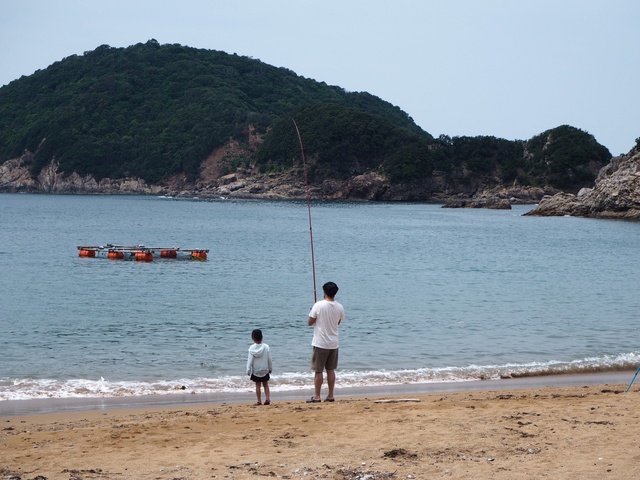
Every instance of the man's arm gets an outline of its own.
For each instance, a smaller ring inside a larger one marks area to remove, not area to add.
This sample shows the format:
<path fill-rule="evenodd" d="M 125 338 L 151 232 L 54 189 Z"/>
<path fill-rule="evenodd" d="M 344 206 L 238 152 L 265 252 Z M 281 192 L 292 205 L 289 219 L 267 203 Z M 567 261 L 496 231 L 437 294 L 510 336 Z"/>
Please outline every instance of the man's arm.
<path fill-rule="evenodd" d="M 312 317 L 308 317 L 308 324 L 309 326 L 313 326 L 315 323 L 317 319 Z"/>

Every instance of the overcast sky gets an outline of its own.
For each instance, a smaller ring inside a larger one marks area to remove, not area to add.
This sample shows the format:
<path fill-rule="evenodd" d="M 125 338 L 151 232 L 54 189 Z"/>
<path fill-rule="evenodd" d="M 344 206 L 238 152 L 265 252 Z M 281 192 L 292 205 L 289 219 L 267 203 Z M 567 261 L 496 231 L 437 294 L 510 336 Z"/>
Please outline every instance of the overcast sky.
<path fill-rule="evenodd" d="M 400 107 L 431 135 L 489 135 L 509 139 L 526 139 L 565 123 L 589 132 L 615 155 L 629 152 L 640 135 L 640 0 L 285 0 L 103 0 L 0 0 L 0 87 L 68 56 L 92 50 L 103 44 L 122 48 L 154 38 L 161 44 L 172 43 L 247 56 L 350 91 L 366 91 Z"/>

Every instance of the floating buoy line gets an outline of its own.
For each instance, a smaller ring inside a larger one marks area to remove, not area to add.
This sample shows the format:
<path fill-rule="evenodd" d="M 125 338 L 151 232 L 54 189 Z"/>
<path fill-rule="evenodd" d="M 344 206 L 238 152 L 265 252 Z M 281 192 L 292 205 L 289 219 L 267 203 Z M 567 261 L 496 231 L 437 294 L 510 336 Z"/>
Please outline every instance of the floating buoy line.
<path fill-rule="evenodd" d="M 144 245 L 127 246 L 108 244 L 104 246 L 77 246 L 79 256 L 87 258 L 104 258 L 114 260 L 130 260 L 146 262 L 150 262 L 156 259 L 191 260 L 200 261 L 206 261 L 209 249 L 187 249 L 176 247 L 148 247 Z"/>

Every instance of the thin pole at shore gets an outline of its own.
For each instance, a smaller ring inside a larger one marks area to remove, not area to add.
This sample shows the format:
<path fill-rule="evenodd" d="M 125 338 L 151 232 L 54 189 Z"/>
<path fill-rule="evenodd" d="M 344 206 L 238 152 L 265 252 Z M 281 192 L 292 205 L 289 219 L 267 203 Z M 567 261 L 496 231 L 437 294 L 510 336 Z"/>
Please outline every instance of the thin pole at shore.
<path fill-rule="evenodd" d="M 640 371 L 640 366 L 639 366 L 634 375 L 626 390 L 627 393 L 630 389 L 632 385 L 636 378 L 636 377 Z"/>
<path fill-rule="evenodd" d="M 308 215 L 310 238 L 311 258 L 312 266 L 313 288 L 314 304 L 317 300 L 317 295 L 315 265 L 314 250 L 313 233 L 311 213 L 311 208 L 310 189 L 308 179 L 307 167 L 301 135 L 297 124 L 294 119 L 292 119 L 298 136 L 302 157 L 304 169 L 305 180 L 307 201 Z"/>

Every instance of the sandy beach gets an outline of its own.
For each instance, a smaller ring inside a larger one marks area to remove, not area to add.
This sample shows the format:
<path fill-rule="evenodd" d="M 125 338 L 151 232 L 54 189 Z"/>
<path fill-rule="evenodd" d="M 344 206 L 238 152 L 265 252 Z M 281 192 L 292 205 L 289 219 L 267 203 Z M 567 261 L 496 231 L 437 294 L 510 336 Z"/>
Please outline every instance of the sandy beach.
<path fill-rule="evenodd" d="M 342 479 L 426 478 L 565 479 L 632 479 L 640 477 L 640 415 L 637 384 L 626 394 L 626 385 L 588 385 L 500 390 L 485 390 L 403 395 L 339 397 L 335 403 L 307 404 L 304 399 L 274 400 L 271 406 L 254 406 L 252 402 L 67 412 L 1 418 L 0 479 L 199 479 L 216 478 L 239 479 L 268 477 L 290 479 L 313 478 Z"/>

